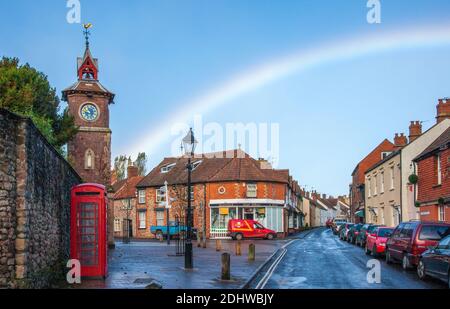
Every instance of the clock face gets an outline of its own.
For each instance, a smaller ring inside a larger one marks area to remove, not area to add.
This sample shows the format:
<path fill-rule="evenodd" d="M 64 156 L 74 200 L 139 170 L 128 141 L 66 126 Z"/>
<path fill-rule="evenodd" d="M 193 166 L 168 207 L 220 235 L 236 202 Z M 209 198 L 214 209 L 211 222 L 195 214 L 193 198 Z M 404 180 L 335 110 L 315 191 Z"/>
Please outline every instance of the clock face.
<path fill-rule="evenodd" d="M 83 105 L 81 109 L 81 115 L 83 119 L 89 121 L 93 121 L 97 119 L 98 117 L 98 112 L 97 108 L 94 104 L 90 103 L 87 103 Z"/>

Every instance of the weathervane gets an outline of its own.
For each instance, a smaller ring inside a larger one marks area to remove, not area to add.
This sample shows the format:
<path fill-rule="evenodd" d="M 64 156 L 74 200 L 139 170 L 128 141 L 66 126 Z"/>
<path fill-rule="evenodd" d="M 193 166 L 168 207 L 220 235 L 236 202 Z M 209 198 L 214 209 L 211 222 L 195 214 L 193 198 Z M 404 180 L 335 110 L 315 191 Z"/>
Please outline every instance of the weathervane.
<path fill-rule="evenodd" d="M 92 24 L 90 23 L 85 23 L 87 24 L 83 24 L 84 29 L 83 33 L 85 37 L 86 43 L 86 48 L 89 48 L 89 38 L 90 34 L 91 34 L 89 30 L 92 26 Z"/>

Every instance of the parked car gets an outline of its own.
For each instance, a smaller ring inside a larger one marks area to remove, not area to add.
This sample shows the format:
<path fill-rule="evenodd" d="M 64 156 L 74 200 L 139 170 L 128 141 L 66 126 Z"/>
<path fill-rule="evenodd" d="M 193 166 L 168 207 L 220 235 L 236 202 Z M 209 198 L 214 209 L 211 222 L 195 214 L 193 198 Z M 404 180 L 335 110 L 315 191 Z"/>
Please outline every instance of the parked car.
<path fill-rule="evenodd" d="M 186 235 L 187 227 L 184 225 L 180 225 L 175 222 L 176 221 L 171 221 L 169 224 L 169 234 L 171 238 L 174 238 L 183 237 Z M 158 239 L 163 238 L 167 238 L 167 229 L 168 231 L 167 225 L 164 225 L 160 226 L 151 226 L 150 228 L 150 232 L 156 236 L 154 237 Z M 192 237 L 195 238 L 197 237 L 197 230 L 194 228 L 192 228 Z"/>
<path fill-rule="evenodd" d="M 333 219 L 329 218 L 330 219 L 327 219 L 326 223 L 326 227 L 329 228 L 331 228 L 333 225 Z"/>
<path fill-rule="evenodd" d="M 381 226 L 381 225 L 368 224 L 364 224 L 361 228 L 359 233 L 356 239 L 355 244 L 361 247 L 365 247 L 366 243 L 367 237 L 374 229 Z"/>
<path fill-rule="evenodd" d="M 358 224 L 353 225 L 350 229 L 348 233 L 347 241 L 353 244 L 355 243 L 357 236 L 358 236 L 363 225 L 362 223 L 358 223 Z"/>
<path fill-rule="evenodd" d="M 425 252 L 430 247 L 438 245 L 439 241 L 450 234 L 450 223 L 435 222 L 409 221 L 399 224 L 387 242 L 386 247 L 386 262 L 391 263 L 394 261 L 401 261 L 403 269 L 409 269 L 418 265 L 421 254 Z"/>
<path fill-rule="evenodd" d="M 349 229 L 355 224 L 351 223 L 345 223 L 341 228 L 339 234 L 340 239 L 343 240 L 347 240 Z"/>
<path fill-rule="evenodd" d="M 255 220 L 237 219 L 231 219 L 228 223 L 228 230 L 227 235 L 235 240 L 240 240 L 244 238 L 262 238 L 270 240 L 276 238 L 277 235 L 275 231 L 266 228 L 261 224 Z"/>
<path fill-rule="evenodd" d="M 333 234 L 335 235 L 339 235 L 339 231 L 341 227 L 346 223 L 344 222 L 338 222 L 334 224 L 332 228 Z"/>
<path fill-rule="evenodd" d="M 439 242 L 437 246 L 429 249 L 422 254 L 417 267 L 417 273 L 419 278 L 423 280 L 428 276 L 436 278 L 442 280 L 447 283 L 449 289 L 450 287 L 450 236 L 447 236 Z"/>
<path fill-rule="evenodd" d="M 392 234 L 394 230 L 394 228 L 381 227 L 376 227 L 367 237 L 367 239 L 365 247 L 365 252 L 367 255 L 372 254 L 373 256 L 377 256 L 385 253 L 386 243 L 388 239 Z"/>

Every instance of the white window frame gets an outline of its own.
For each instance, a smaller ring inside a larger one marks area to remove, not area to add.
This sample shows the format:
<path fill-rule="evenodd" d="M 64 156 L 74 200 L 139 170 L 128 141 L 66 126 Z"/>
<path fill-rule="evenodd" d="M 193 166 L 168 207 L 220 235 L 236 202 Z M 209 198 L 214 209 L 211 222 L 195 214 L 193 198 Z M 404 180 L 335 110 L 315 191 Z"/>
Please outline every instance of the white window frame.
<path fill-rule="evenodd" d="M 246 197 L 249 198 L 256 198 L 257 196 L 257 184 L 255 183 L 247 183 L 246 188 Z"/>
<path fill-rule="evenodd" d="M 166 194 L 161 188 L 157 188 L 156 191 L 156 201 L 157 203 L 161 203 L 166 202 Z"/>
<path fill-rule="evenodd" d="M 193 163 L 192 164 L 192 171 L 196 169 L 196 168 L 204 161 L 201 160 L 197 161 Z"/>
<path fill-rule="evenodd" d="M 119 218 L 115 218 L 114 221 L 114 232 L 121 232 L 121 219 Z"/>
<path fill-rule="evenodd" d="M 138 203 L 141 204 L 145 204 L 146 202 L 146 193 L 145 195 L 146 191 L 144 190 L 138 190 Z"/>
<path fill-rule="evenodd" d="M 390 168 L 390 188 L 391 190 L 395 189 L 395 179 L 394 168 L 396 167 L 392 166 Z"/>
<path fill-rule="evenodd" d="M 442 171 L 441 160 L 441 156 L 439 153 L 436 157 L 437 163 L 437 184 L 440 185 L 442 184 Z"/>
<path fill-rule="evenodd" d="M 445 221 L 445 205 L 439 205 L 438 208 L 438 220 L 441 222 Z"/>
<path fill-rule="evenodd" d="M 373 195 L 375 196 L 377 195 L 378 183 L 377 185 L 378 180 L 378 176 L 377 178 L 378 175 L 374 175 L 374 191 Z"/>
<path fill-rule="evenodd" d="M 138 213 L 139 225 L 139 229 L 146 229 L 146 212 L 144 211 L 139 211 Z M 143 215 L 143 220 L 141 216 Z"/>
<path fill-rule="evenodd" d="M 175 163 L 171 163 L 173 164 L 169 164 L 165 166 L 161 167 L 161 173 L 167 173 L 177 164 Z"/>
<path fill-rule="evenodd" d="M 161 210 L 157 210 L 159 211 L 156 211 L 156 225 L 159 226 L 164 226 L 165 224 L 165 211 Z"/>

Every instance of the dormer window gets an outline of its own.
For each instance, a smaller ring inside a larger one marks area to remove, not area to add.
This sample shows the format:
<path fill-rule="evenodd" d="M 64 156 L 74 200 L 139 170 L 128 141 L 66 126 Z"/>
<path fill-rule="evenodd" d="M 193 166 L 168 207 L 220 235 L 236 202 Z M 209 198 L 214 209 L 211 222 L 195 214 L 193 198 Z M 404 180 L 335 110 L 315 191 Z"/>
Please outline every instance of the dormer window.
<path fill-rule="evenodd" d="M 382 152 L 381 155 L 381 160 L 383 160 L 391 154 L 393 152 Z"/>
<path fill-rule="evenodd" d="M 195 170 L 202 162 L 202 160 L 198 160 L 200 161 L 197 161 L 193 163 L 192 164 L 192 170 Z"/>
<path fill-rule="evenodd" d="M 171 164 L 170 164 L 162 167 L 161 169 L 161 173 L 167 173 L 177 164 L 175 163 Z"/>

